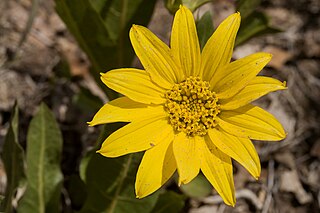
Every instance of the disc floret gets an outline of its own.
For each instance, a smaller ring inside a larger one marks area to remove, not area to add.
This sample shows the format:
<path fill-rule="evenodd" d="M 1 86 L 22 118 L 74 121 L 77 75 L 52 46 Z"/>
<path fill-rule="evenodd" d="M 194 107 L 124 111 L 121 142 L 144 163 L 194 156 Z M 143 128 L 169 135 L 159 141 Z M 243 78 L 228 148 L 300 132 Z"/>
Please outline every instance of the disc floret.
<path fill-rule="evenodd" d="M 185 81 L 178 84 L 175 84 L 172 89 L 167 91 L 165 95 L 167 101 L 165 105 L 165 109 L 169 114 L 169 123 L 173 126 L 176 131 L 181 131 L 185 132 L 189 136 L 193 136 L 197 135 L 202 136 L 206 135 L 208 129 L 213 128 L 217 125 L 216 117 L 220 111 L 220 105 L 217 103 L 218 99 L 215 93 L 210 90 L 210 85 L 207 81 L 203 81 L 198 77 L 189 76 Z"/>

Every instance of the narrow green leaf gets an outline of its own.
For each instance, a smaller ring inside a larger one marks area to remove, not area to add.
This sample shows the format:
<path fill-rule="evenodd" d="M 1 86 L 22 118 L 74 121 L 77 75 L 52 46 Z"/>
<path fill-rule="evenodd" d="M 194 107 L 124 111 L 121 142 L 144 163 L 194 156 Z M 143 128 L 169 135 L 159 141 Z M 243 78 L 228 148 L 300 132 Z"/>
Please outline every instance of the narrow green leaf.
<path fill-rule="evenodd" d="M 80 86 L 80 90 L 73 98 L 73 103 L 77 106 L 82 110 L 87 113 L 94 113 L 98 111 L 101 107 L 103 104 L 103 103 L 100 98 L 94 95 L 91 91 L 86 88 Z"/>
<path fill-rule="evenodd" d="M 26 156 L 27 160 L 27 187 L 24 195 L 19 203 L 18 212 L 25 213 L 54 213 L 59 212 L 60 191 L 63 177 L 60 169 L 60 165 L 62 146 L 62 136 L 59 128 L 52 113 L 45 104 L 41 104 L 38 112 L 32 120 L 29 127 L 27 137 L 27 152 Z"/>
<path fill-rule="evenodd" d="M 199 40 L 201 49 L 204 47 L 207 41 L 210 37 L 214 31 L 213 23 L 212 20 L 212 16 L 210 12 L 211 11 L 207 11 L 200 19 L 196 24 L 198 35 Z"/>
<path fill-rule="evenodd" d="M 146 198 L 140 199 L 135 198 L 134 185 L 135 181 L 135 177 L 141 158 L 140 154 L 129 155 L 116 158 L 106 158 L 94 151 L 100 147 L 105 138 L 117 129 L 123 126 L 125 123 L 114 123 L 105 125 L 98 139 L 96 148 L 92 151 L 88 152 L 86 156 L 82 160 L 80 166 L 80 177 L 85 182 L 88 194 L 84 206 L 79 213 L 96 213 L 101 212 L 116 213 L 129 212 L 136 213 L 144 212 L 148 213 L 154 206 L 158 197 L 157 193 Z"/>
<path fill-rule="evenodd" d="M 166 7 L 171 14 L 175 14 L 175 13 L 179 8 L 180 5 L 182 5 L 182 0 L 164 0 L 165 4 Z"/>
<path fill-rule="evenodd" d="M 79 211 L 82 207 L 86 199 L 87 195 L 85 184 L 81 179 L 79 176 L 80 175 L 73 174 L 65 181 L 64 185 L 66 186 L 66 190 L 67 190 L 72 204 L 73 210 Z"/>
<path fill-rule="evenodd" d="M 167 9 L 168 9 L 171 14 L 175 14 L 175 13 L 179 8 L 180 5 L 183 5 L 190 9 L 193 12 L 198 8 L 204 4 L 213 1 L 211 0 L 163 0 L 165 1 L 165 5 Z"/>
<path fill-rule="evenodd" d="M 244 19 L 254 12 L 257 7 L 261 4 L 261 0 L 238 0 L 237 2 L 237 6 L 236 10 L 240 12 L 242 19 Z"/>
<path fill-rule="evenodd" d="M 92 63 L 93 67 L 101 71 L 103 66 L 106 66 L 108 59 L 105 54 L 111 50 L 116 51 L 111 48 L 115 48 L 116 43 L 112 40 L 109 33 L 104 25 L 103 20 L 98 13 L 93 7 L 88 0 L 84 0 L 80 1 L 76 0 L 56 0 L 56 10 L 62 19 L 66 24 L 68 28 L 77 40 L 82 49 L 85 51 L 89 58 Z"/>
<path fill-rule="evenodd" d="M 112 159 L 104 157 L 98 153 L 93 153 L 86 167 L 86 183 L 88 194 L 87 199 L 80 213 L 98 213 L 102 212 L 115 213 L 129 212 L 131 213 L 150 212 L 156 202 L 158 197 L 157 193 L 143 199 L 138 199 L 135 197 L 134 186 L 136 172 L 142 156 L 137 154 Z"/>
<path fill-rule="evenodd" d="M 152 213 L 174 213 L 181 212 L 181 211 L 185 204 L 185 201 L 186 197 L 182 195 L 180 195 L 172 191 L 167 191 L 160 195 L 158 200 L 155 206 L 151 212 Z"/>
<path fill-rule="evenodd" d="M 117 40 L 119 43 L 122 42 L 120 39 L 128 39 L 129 28 L 131 28 L 132 24 L 147 24 L 146 20 L 142 20 L 139 16 L 144 17 L 148 19 L 153 9 L 153 5 L 154 1 L 138 0 L 113 0 L 109 1 L 107 7 L 105 4 L 104 9 L 100 10 L 100 15 L 104 21 L 106 27 L 111 36 L 112 39 Z M 121 35 L 123 31 L 127 33 L 125 35 Z M 143 12 L 138 11 L 142 9 L 139 7 L 143 7 Z M 134 18 L 131 22 L 130 20 Z"/>
<path fill-rule="evenodd" d="M 117 97 L 116 93 L 111 90 L 107 89 L 101 82 L 99 73 L 109 69 L 109 66 L 118 67 L 114 64 L 117 60 L 115 56 L 117 55 L 116 43 L 112 41 L 110 35 L 105 26 L 102 19 L 96 10 L 89 2 L 89 0 L 84 0 L 80 1 L 76 0 L 56 0 L 56 11 L 67 26 L 69 30 L 73 35 L 82 49 L 87 55 L 92 64 L 92 68 L 93 76 L 98 83 L 101 88 L 105 90 L 109 98 L 113 99 Z M 109 54 L 113 52 L 113 55 Z"/>
<path fill-rule="evenodd" d="M 191 10 L 192 12 L 194 11 L 201 6 L 207 3 L 213 1 L 211 0 L 182 0 L 184 6 L 185 6 Z"/>
<path fill-rule="evenodd" d="M 108 70 L 121 67 L 130 67 L 134 56 L 134 52 L 128 37 L 130 27 L 134 24 L 147 25 L 150 19 L 156 0 L 137 0 L 133 1 L 127 0 L 103 0 L 99 1 L 91 0 L 56 0 L 56 10 L 59 15 L 66 24 L 71 33 L 73 34 L 80 46 L 88 56 L 93 66 L 92 73 L 98 83 L 106 92 L 110 100 L 118 97 L 116 93 L 107 89 L 107 87 L 101 83 L 99 73 L 108 71 Z"/>
<path fill-rule="evenodd" d="M 244 20 L 243 21 L 240 27 L 235 44 L 236 46 L 241 44 L 246 41 L 254 37 L 255 37 L 266 34 L 273 33 L 281 32 L 281 30 L 273 28 L 269 26 L 269 21 L 265 14 L 258 12 L 254 12 Z"/>
<path fill-rule="evenodd" d="M 203 197 L 207 196 L 211 193 L 212 189 L 212 187 L 211 185 L 205 177 L 201 174 L 199 174 L 196 178 L 189 183 L 181 186 L 181 190 L 187 195 L 190 197 Z"/>
<path fill-rule="evenodd" d="M 80 177 L 84 182 L 88 182 L 86 181 L 87 175 L 87 167 L 92 157 L 96 155 L 96 150 L 100 148 L 103 141 L 111 134 L 118 129 L 124 126 L 126 123 L 119 122 L 117 123 L 112 123 L 103 125 L 96 143 L 96 145 L 92 150 L 88 151 L 82 159 L 81 161 L 79 170 L 80 170 Z"/>
<path fill-rule="evenodd" d="M 95 9 L 99 13 L 103 11 L 108 10 L 109 7 L 112 1 L 110 0 L 89 0 L 90 3 Z"/>
<path fill-rule="evenodd" d="M 1 206 L 3 202 L 5 197 L 2 195 L 0 195 L 0 206 Z M 0 211 L 2 211 L 1 209 Z"/>
<path fill-rule="evenodd" d="M 1 203 L 1 211 L 11 213 L 12 211 L 12 200 L 19 184 L 22 179 L 25 178 L 24 167 L 24 152 L 18 141 L 18 114 L 19 114 L 17 105 L 15 105 L 13 110 L 9 128 L 5 139 L 1 156 L 3 161 L 7 177 L 7 185 L 4 199 Z"/>

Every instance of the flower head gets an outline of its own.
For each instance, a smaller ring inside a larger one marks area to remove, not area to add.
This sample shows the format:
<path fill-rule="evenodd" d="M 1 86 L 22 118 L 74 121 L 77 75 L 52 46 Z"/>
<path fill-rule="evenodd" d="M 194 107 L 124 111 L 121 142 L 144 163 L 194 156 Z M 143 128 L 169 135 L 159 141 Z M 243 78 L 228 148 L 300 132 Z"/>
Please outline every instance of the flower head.
<path fill-rule="evenodd" d="M 146 151 L 137 172 L 135 188 L 137 197 L 142 198 L 152 193 L 161 187 L 173 174 L 177 169 L 179 176 L 179 185 L 189 183 L 201 171 L 221 196 L 226 204 L 235 205 L 234 185 L 231 158 L 243 165 L 253 177 L 258 178 L 260 174 L 260 164 L 258 155 L 250 139 L 274 141 L 283 139 L 286 135 L 280 123 L 270 114 L 264 110 L 249 103 L 270 92 L 285 89 L 285 84 L 275 79 L 257 75 L 270 60 L 272 55 L 265 53 L 256 53 L 233 62 L 231 60 L 236 34 L 240 25 L 240 13 L 235 13 L 222 22 L 207 42 L 201 53 L 194 20 L 192 12 L 182 5 L 175 15 L 171 37 L 170 48 L 145 27 L 133 25 L 130 31 L 130 37 L 133 47 L 145 70 L 130 68 L 112 70 L 102 75 L 101 80 L 110 88 L 125 96 L 107 103 L 100 109 L 89 124 L 93 125 L 116 122 L 131 122 L 110 135 L 103 143 L 101 148 L 98 152 L 107 157 L 116 157 L 135 152 Z"/>

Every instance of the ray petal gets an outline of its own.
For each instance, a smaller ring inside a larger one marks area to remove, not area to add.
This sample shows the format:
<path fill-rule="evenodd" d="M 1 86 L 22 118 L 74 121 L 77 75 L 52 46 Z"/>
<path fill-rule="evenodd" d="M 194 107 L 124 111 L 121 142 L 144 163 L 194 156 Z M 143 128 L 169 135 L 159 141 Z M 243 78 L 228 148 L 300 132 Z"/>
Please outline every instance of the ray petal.
<path fill-rule="evenodd" d="M 164 95 L 166 90 L 153 83 L 150 78 L 150 77 L 146 71 L 137 69 L 129 68 L 125 68 L 119 69 L 109 71 L 105 74 L 101 74 L 101 78 L 102 82 L 112 89 L 126 96 L 132 100 L 138 102 L 146 104 L 161 104 L 165 102 Z"/>
<path fill-rule="evenodd" d="M 219 102 L 221 105 L 221 109 L 224 110 L 232 110 L 243 106 L 271 92 L 279 90 L 283 90 L 287 88 L 285 83 L 273 78 L 261 76 L 257 76 L 243 89 L 238 93 L 230 98 L 224 99 L 220 99 Z"/>
<path fill-rule="evenodd" d="M 152 193 L 158 189 L 164 184 L 166 183 L 168 179 L 172 176 L 175 171 L 177 167 L 173 153 L 172 142 L 172 138 L 165 138 L 163 142 L 152 148 L 146 151 L 141 162 L 137 173 L 135 187 L 137 198 L 142 198 Z"/>
<path fill-rule="evenodd" d="M 210 139 L 208 136 L 205 136 L 205 143 L 199 144 L 200 148 L 200 153 L 201 170 L 206 177 L 220 195 L 226 204 L 229 205 L 234 206 L 236 201 L 235 194 L 234 184 L 233 179 L 233 171 L 232 167 L 231 158 L 219 150 Z"/>
<path fill-rule="evenodd" d="M 234 159 L 246 168 L 253 177 L 257 179 L 259 178 L 261 170 L 259 158 L 257 153 L 250 139 L 246 138 L 240 138 L 229 134 L 219 128 L 209 129 L 208 134 L 212 142 L 223 152 L 227 155 Z"/>
<path fill-rule="evenodd" d="M 183 132 L 181 132 L 175 136 L 173 143 L 173 150 L 177 165 L 177 167 L 179 175 L 179 185 L 189 183 L 192 179 L 198 175 L 200 168 L 200 164 L 198 156 L 197 143 L 201 142 L 203 140 L 202 138 L 197 136 L 195 137 L 189 137 Z"/>
<path fill-rule="evenodd" d="M 271 54 L 265 53 L 256 53 L 235 61 L 227 65 L 218 72 L 215 77 L 210 83 L 213 89 L 217 94 L 219 98 L 227 98 L 231 97 L 237 93 L 252 81 L 256 76 L 271 59 Z"/>
<path fill-rule="evenodd" d="M 236 13 L 231 15 L 220 24 L 213 34 L 209 39 L 204 48 L 201 54 L 201 73 L 204 80 L 209 81 L 214 77 L 216 72 L 220 67 L 224 66 L 229 63 L 231 59 L 235 41 L 236 35 L 240 25 L 240 13 Z"/>
<path fill-rule="evenodd" d="M 131 122 L 137 120 L 142 119 L 146 116 L 150 116 L 150 114 L 158 114 L 163 112 L 163 106 L 159 105 L 153 106 L 155 105 L 148 105 L 133 101 L 126 97 L 121 97 L 109 102 L 102 107 L 100 109 L 95 115 L 92 121 L 88 122 L 89 125 L 92 126 L 109 123 L 118 122 Z"/>
<path fill-rule="evenodd" d="M 184 72 L 186 77 L 191 76 L 198 76 L 200 69 L 200 49 L 198 37 L 193 15 L 191 11 L 184 6 L 180 6 L 180 9 L 176 12 L 173 23 L 171 38 L 171 48 L 173 55 L 177 61 L 179 61 Z"/>
<path fill-rule="evenodd" d="M 137 121 L 132 123 L 128 124 L 120 129 L 111 134 L 103 143 L 101 148 L 98 152 L 107 157 L 116 157 L 131 153 L 142 151 L 149 149 L 155 146 L 160 143 L 164 140 L 173 139 L 173 131 L 172 126 L 168 124 L 167 118 L 162 116 L 152 116 L 151 118 Z"/>
<path fill-rule="evenodd" d="M 218 122 L 220 127 L 227 132 L 235 136 L 259 140 L 274 141 L 282 140 L 287 136 L 282 126 L 273 115 L 264 110 L 259 107 L 249 104 L 242 107 L 234 110 L 226 111 L 222 111 L 219 115 Z"/>
<path fill-rule="evenodd" d="M 146 71 L 150 74 L 152 80 L 163 87 L 170 90 L 173 84 L 178 82 L 180 78 L 182 78 L 180 71 L 173 59 L 172 53 L 169 47 L 164 43 L 149 30 L 142 26 L 137 25 L 133 25 L 130 31 L 130 38 L 131 42 L 136 54 L 137 55 Z"/>

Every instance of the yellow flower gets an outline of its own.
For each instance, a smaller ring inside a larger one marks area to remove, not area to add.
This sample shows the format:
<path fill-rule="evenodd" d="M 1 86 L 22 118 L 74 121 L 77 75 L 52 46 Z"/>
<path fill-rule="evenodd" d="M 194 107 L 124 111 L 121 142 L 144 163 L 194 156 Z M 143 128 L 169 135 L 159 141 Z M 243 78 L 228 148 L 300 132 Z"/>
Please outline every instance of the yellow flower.
<path fill-rule="evenodd" d="M 145 70 L 126 68 L 112 70 L 102 75 L 101 80 L 110 88 L 126 96 L 109 102 L 100 109 L 89 124 L 93 125 L 116 122 L 131 122 L 112 134 L 105 140 L 98 152 L 107 157 L 116 157 L 135 152 L 146 151 L 137 172 L 135 188 L 137 197 L 142 198 L 152 193 L 161 187 L 173 174 L 177 169 L 179 176 L 179 185 L 189 183 L 201 171 L 221 196 L 226 204 L 234 206 L 235 201 L 233 175 L 231 157 L 244 166 L 253 177 L 258 178 L 261 170 L 258 155 L 250 139 L 274 141 L 283 139 L 286 135 L 282 126 L 272 115 L 260 108 L 249 103 L 270 92 L 285 89 L 285 83 L 269 77 L 256 76 L 271 59 L 271 55 L 267 53 L 256 53 L 230 63 L 235 39 L 240 23 L 240 13 L 235 13 L 222 22 L 208 41 L 201 53 L 200 49 L 195 24 L 191 11 L 182 5 L 175 15 L 171 37 L 170 48 L 145 27 L 133 25 L 130 31 L 130 37 L 133 47 Z"/>

